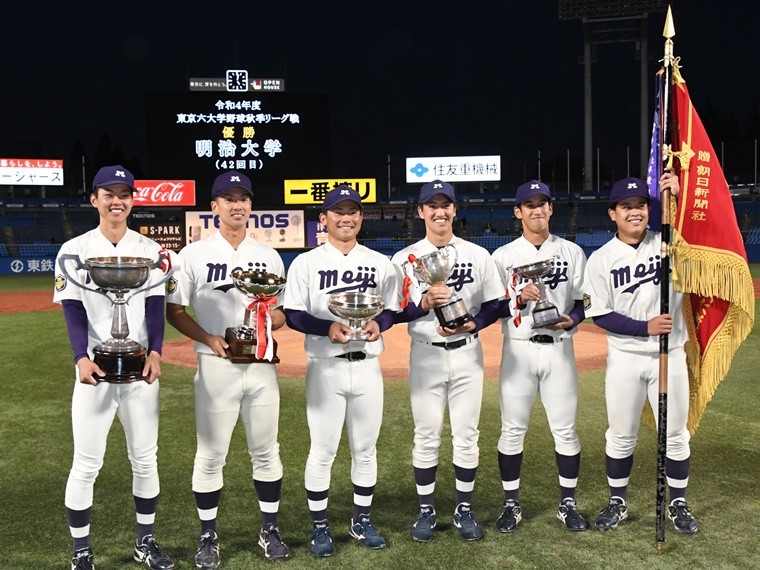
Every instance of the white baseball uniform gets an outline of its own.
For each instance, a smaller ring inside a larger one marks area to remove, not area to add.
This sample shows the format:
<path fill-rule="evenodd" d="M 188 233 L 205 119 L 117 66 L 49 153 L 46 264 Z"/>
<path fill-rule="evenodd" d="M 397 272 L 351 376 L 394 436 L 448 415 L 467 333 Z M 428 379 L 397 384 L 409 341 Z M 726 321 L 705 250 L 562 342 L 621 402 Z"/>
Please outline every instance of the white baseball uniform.
<path fill-rule="evenodd" d="M 382 422 L 383 406 L 383 391 L 382 376 L 378 357 L 384 348 L 382 337 L 375 341 L 350 341 L 346 344 L 332 343 L 327 336 L 305 334 L 305 348 L 308 359 L 306 381 L 307 417 L 311 438 L 311 445 L 305 469 L 305 486 L 310 491 L 324 491 L 329 488 L 331 467 L 337 452 L 344 422 L 352 459 L 351 481 L 355 486 L 374 487 L 377 477 L 376 443 Z M 345 255 L 328 242 L 295 258 L 288 271 L 288 282 L 284 295 L 285 310 L 304 311 L 317 318 L 332 321 L 341 321 L 328 310 L 328 301 L 331 294 L 351 291 L 366 292 L 383 296 L 386 310 L 398 311 L 398 282 L 395 270 L 387 257 L 359 244 Z M 352 361 L 337 356 L 350 352 L 365 352 L 364 360 Z"/>
<path fill-rule="evenodd" d="M 544 328 L 533 328 L 532 311 L 536 303 L 532 301 L 520 309 L 519 319 L 508 318 L 502 319 L 502 331 L 504 336 L 500 375 L 500 400 L 502 428 L 497 450 L 506 455 L 521 454 L 535 395 L 540 394 L 554 440 L 556 453 L 572 457 L 580 452 L 580 444 L 576 429 L 576 414 L 578 394 L 578 381 L 573 348 L 573 336 L 578 329 L 555 331 Z M 550 234 L 547 240 L 538 248 L 522 236 L 496 250 L 493 255 L 505 289 L 514 278 L 512 268 L 554 258 L 554 269 L 542 279 L 545 285 L 547 299 L 562 313 L 569 314 L 577 301 L 582 299 L 584 292 L 583 281 L 586 258 L 581 248 L 574 243 Z M 532 281 L 525 279 L 517 283 L 517 288 Z"/>
<path fill-rule="evenodd" d="M 234 363 L 216 356 L 207 345 L 196 341 L 195 348 L 198 355 L 198 369 L 194 379 L 197 440 L 197 448 L 192 480 L 193 491 L 200 493 L 215 491 L 223 487 L 223 470 L 233 431 L 239 417 L 244 425 L 249 454 L 252 461 L 254 480 L 267 482 L 282 479 L 283 471 L 278 445 L 279 387 L 275 365 L 267 363 Z M 234 286 L 231 273 L 236 270 L 261 270 L 284 277 L 284 266 L 278 251 L 247 236 L 236 249 L 219 233 L 185 246 L 179 254 L 179 270 L 175 275 L 176 289 L 167 295 L 167 302 L 192 307 L 197 323 L 210 334 L 224 336 L 227 328 L 243 325 L 246 295 Z"/>
<path fill-rule="evenodd" d="M 157 449 L 159 406 L 159 380 L 150 384 L 140 381 L 122 384 L 102 382 L 95 386 L 79 382 L 78 371 L 75 365 L 75 382 L 72 400 L 72 423 L 74 447 L 73 462 L 66 487 L 65 504 L 67 508 L 78 511 L 92 507 L 94 483 L 103 463 L 109 430 L 117 413 L 125 432 L 127 446 L 133 474 L 133 495 L 142 498 L 154 498 L 159 494 L 159 479 L 157 469 Z M 85 290 L 73 284 L 65 275 L 61 266 L 61 257 L 66 254 L 76 255 L 82 262 L 92 257 L 139 257 L 158 260 L 161 245 L 129 229 L 115 246 L 96 228 L 62 244 L 56 260 L 56 284 L 53 299 L 57 304 L 65 300 L 81 301 L 86 311 L 88 320 L 88 357 L 94 359 L 93 348 L 111 337 L 111 328 L 114 311 L 111 299 L 102 294 Z M 155 269 L 141 290 L 128 293 L 125 297 L 130 300 L 125 306 L 130 338 L 145 346 L 149 343 L 145 323 L 145 299 L 149 296 L 164 296 L 164 288 L 159 286 L 144 290 L 160 282 L 164 276 L 161 270 Z M 76 269 L 74 261 L 66 261 L 66 268 L 69 274 L 81 284 L 97 289 L 86 269 Z"/>
<path fill-rule="evenodd" d="M 426 315 L 408 323 L 408 329 L 411 339 L 409 372 L 411 405 L 415 426 L 413 457 L 413 465 L 419 469 L 437 466 L 445 409 L 448 404 L 452 435 L 454 465 L 469 469 L 477 467 L 479 462 L 478 430 L 483 388 L 483 358 L 482 347 L 477 336 L 467 333 L 444 338 L 437 333 L 438 321 L 433 310 Z M 463 300 L 470 314 L 475 316 L 484 302 L 504 298 L 504 290 L 492 259 L 487 250 L 475 244 L 454 236 L 450 242 L 457 252 L 457 261 L 446 284 Z M 437 247 L 425 238 L 394 254 L 392 262 L 401 269 L 411 254 L 417 257 L 437 251 Z M 453 343 L 461 341 L 466 344 L 452 350 L 432 345 L 441 342 Z"/>
<path fill-rule="evenodd" d="M 586 269 L 586 284 L 590 297 L 590 306 L 586 311 L 587 316 L 593 317 L 615 312 L 638 321 L 646 321 L 660 314 L 660 266 L 661 236 L 648 230 L 645 239 L 636 248 L 614 238 L 590 255 Z M 658 402 L 659 358 L 659 336 L 640 337 L 620 335 L 607 331 L 609 348 L 605 384 L 605 390 L 609 427 L 606 434 L 606 454 L 617 459 L 631 456 L 637 441 L 641 412 L 648 397 L 656 419 Z M 676 460 L 684 460 L 690 456 L 689 442 L 690 435 L 686 427 L 688 414 L 689 392 L 687 366 L 683 347 L 687 339 L 686 323 L 681 312 L 682 294 L 674 291 L 671 283 L 670 308 L 673 319 L 673 328 L 669 338 L 668 371 L 668 396 L 667 457 Z"/>

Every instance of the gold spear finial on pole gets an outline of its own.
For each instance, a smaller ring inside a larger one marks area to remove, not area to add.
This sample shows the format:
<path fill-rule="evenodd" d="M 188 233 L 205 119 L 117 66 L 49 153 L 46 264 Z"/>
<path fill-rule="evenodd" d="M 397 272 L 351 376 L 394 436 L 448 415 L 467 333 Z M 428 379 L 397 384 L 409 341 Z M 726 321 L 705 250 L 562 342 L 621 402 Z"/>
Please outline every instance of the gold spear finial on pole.
<path fill-rule="evenodd" d="M 668 67 L 672 65 L 674 59 L 673 54 L 673 43 L 672 39 L 675 35 L 675 30 L 672 15 L 671 7 L 668 5 L 665 23 L 663 31 L 663 36 L 666 40 L 664 46 L 664 53 L 663 66 Z"/>

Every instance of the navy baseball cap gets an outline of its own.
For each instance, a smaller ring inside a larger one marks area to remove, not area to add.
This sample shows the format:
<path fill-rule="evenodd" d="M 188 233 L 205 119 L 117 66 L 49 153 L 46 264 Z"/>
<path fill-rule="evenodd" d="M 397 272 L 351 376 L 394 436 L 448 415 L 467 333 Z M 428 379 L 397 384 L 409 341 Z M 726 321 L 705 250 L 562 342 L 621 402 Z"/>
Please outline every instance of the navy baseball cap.
<path fill-rule="evenodd" d="M 516 191 L 515 204 L 518 205 L 532 197 L 540 195 L 546 197 L 551 201 L 552 197 L 550 189 L 546 184 L 537 180 L 532 180 L 519 186 Z"/>
<path fill-rule="evenodd" d="M 361 198 L 357 191 L 347 185 L 342 184 L 327 193 L 324 201 L 322 205 L 322 211 L 326 211 L 334 207 L 341 202 L 346 201 L 350 201 L 361 207 Z"/>
<path fill-rule="evenodd" d="M 419 204 L 424 204 L 431 200 L 435 195 L 440 194 L 448 198 L 453 202 L 456 202 L 456 196 L 454 188 L 451 184 L 437 179 L 423 185 L 420 191 L 419 200 Z"/>
<path fill-rule="evenodd" d="M 97 172 L 93 180 L 92 192 L 95 193 L 99 188 L 115 184 L 124 184 L 128 186 L 135 192 L 134 184 L 136 180 L 131 172 L 121 165 L 113 165 L 100 168 Z"/>
<path fill-rule="evenodd" d="M 632 197 L 641 197 L 649 199 L 648 187 L 640 178 L 630 177 L 618 181 L 613 184 L 609 200 L 612 208 L 620 201 Z"/>
<path fill-rule="evenodd" d="M 213 184 L 211 194 L 213 198 L 221 195 L 227 191 L 236 188 L 241 188 L 247 191 L 252 197 L 253 195 L 251 181 L 248 176 L 232 169 L 217 176 Z"/>

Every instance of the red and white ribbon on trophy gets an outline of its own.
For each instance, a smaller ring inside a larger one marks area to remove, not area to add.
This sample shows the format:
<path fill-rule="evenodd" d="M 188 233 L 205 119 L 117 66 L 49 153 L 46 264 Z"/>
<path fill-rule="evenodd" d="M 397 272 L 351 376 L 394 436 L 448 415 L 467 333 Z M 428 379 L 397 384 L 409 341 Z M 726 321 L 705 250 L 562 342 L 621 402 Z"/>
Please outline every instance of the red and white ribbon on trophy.
<path fill-rule="evenodd" d="M 277 301 L 277 297 L 268 297 L 260 294 L 258 297 L 244 300 L 243 304 L 246 309 L 251 312 L 251 320 L 255 319 L 255 326 L 257 342 L 256 347 L 256 358 L 260 360 L 272 360 L 274 352 L 274 346 L 272 336 L 272 328 L 271 307 L 276 305 Z M 265 334 L 261 335 L 261 330 L 265 330 Z"/>

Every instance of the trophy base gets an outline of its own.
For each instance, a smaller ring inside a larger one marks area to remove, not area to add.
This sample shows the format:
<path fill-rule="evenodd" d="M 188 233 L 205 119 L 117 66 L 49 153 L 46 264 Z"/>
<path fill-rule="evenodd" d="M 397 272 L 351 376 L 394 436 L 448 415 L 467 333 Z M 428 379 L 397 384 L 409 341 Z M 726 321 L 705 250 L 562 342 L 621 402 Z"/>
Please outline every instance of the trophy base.
<path fill-rule="evenodd" d="M 559 313 L 558 309 L 554 306 L 544 308 L 532 311 L 533 323 L 531 328 L 541 328 L 562 322 L 562 318 Z"/>
<path fill-rule="evenodd" d="M 273 356 L 271 360 L 259 359 L 256 356 L 257 338 L 240 338 L 238 337 L 236 328 L 231 327 L 226 329 L 225 339 L 229 346 L 226 352 L 229 360 L 234 363 L 252 363 L 256 362 L 265 363 L 279 363 L 280 359 L 277 355 L 277 342 L 273 339 Z"/>
<path fill-rule="evenodd" d="M 98 347 L 93 348 L 94 358 L 94 363 L 98 365 L 106 374 L 100 381 L 112 383 L 128 383 L 145 380 L 142 373 L 145 364 L 146 350 L 143 346 L 128 352 L 116 352 Z"/>
<path fill-rule="evenodd" d="M 441 326 L 445 328 L 454 329 L 459 327 L 472 320 L 473 317 L 467 311 L 462 299 L 458 298 L 443 305 L 434 307 L 434 312 Z"/>

